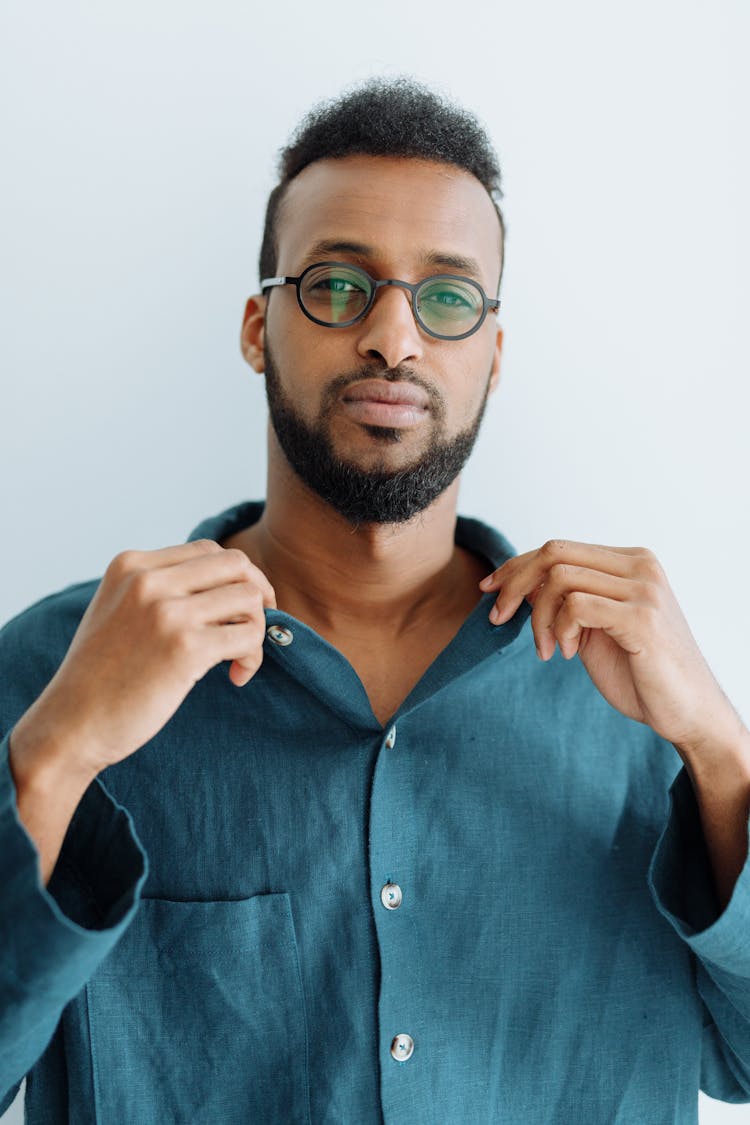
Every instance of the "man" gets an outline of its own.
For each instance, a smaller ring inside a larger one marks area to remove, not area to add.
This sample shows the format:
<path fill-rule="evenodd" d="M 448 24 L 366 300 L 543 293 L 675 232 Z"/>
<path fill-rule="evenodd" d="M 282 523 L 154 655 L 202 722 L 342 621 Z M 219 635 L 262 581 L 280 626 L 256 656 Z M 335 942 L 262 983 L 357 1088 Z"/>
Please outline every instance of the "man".
<path fill-rule="evenodd" d="M 29 607 L 2 630 L 2 1022 L 0 1088 L 7 1106 L 25 1074 L 30 1122 L 515 1123 L 695 1122 L 698 1088 L 731 1102 L 750 1101 L 750 865 L 747 861 L 750 735 L 704 662 L 658 562 L 649 550 L 553 540 L 519 557 L 499 531 L 456 515 L 458 479 L 499 376 L 502 335 L 495 322 L 504 248 L 497 161 L 476 121 L 415 84 L 376 81 L 310 114 L 283 155 L 281 181 L 269 200 L 258 294 L 247 302 L 241 338 L 245 359 L 265 377 L 270 414 L 266 502 L 245 502 L 199 524 L 185 545 L 118 554 L 101 580 L 70 587 Z"/>

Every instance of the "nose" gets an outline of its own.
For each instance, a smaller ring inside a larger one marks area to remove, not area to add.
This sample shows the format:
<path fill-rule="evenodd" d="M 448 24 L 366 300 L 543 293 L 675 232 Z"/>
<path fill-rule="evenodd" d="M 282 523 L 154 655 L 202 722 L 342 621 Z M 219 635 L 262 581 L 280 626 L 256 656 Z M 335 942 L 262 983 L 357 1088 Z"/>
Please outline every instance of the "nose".
<path fill-rule="evenodd" d="M 414 362 L 422 358 L 424 342 L 412 312 L 410 293 L 402 287 L 388 285 L 378 289 L 373 305 L 361 324 L 357 344 L 358 353 L 364 358 L 381 358 L 391 369 L 407 361 Z"/>

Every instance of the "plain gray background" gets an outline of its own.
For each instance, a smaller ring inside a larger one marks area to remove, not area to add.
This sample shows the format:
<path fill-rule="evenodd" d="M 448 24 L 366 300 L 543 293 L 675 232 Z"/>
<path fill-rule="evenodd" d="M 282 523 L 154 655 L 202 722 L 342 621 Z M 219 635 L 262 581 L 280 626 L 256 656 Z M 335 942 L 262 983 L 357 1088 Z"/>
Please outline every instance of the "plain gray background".
<path fill-rule="evenodd" d="M 504 173 L 508 242 L 501 317 L 506 342 L 500 387 L 490 403 L 479 445 L 463 477 L 460 510 L 500 526 L 520 553 L 555 537 L 622 546 L 649 546 L 661 560 L 702 651 L 746 722 L 750 717 L 750 683 L 745 652 L 750 623 L 745 571 L 750 545 L 747 522 L 749 306 L 748 9 L 743 0 L 636 0 L 617 6 L 589 0 L 508 4 L 380 1 L 376 6 L 132 1 L 127 5 L 11 1 L 0 9 L 0 91 L 3 167 L 0 183 L 0 294 L 2 574 L 0 621 L 70 583 L 100 575 L 115 552 L 181 543 L 202 517 L 264 492 L 266 413 L 262 381 L 239 357 L 238 336 L 244 301 L 257 288 L 256 260 L 265 198 L 274 182 L 274 155 L 309 104 L 372 74 L 412 73 L 477 110 L 497 145 Z M 750 1107 L 726 1107 L 701 1096 L 701 1123 L 750 1121 Z M 20 1096 L 2 1122 L 22 1121 Z"/>

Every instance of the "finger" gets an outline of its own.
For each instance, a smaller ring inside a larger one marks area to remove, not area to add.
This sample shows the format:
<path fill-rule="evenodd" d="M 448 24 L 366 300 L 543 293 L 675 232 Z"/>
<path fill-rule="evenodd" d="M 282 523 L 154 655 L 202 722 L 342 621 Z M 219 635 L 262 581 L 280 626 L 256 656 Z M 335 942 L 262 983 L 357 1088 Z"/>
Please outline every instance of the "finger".
<path fill-rule="evenodd" d="M 532 628 L 542 631 L 550 627 L 557 613 L 563 598 L 575 589 L 602 595 L 615 600 L 624 600 L 632 595 L 632 578 L 623 578 L 601 571 L 567 564 L 556 563 L 545 575 L 543 581 L 525 595 L 534 608 L 532 616 Z M 524 596 L 522 592 L 514 592 L 512 584 L 508 583 L 500 591 L 490 613 L 490 618 L 494 624 L 500 624 L 516 611 Z"/>
<path fill-rule="evenodd" d="M 254 676 L 262 664 L 265 629 L 262 623 L 257 620 L 230 624 L 207 626 L 202 634 L 202 642 L 213 667 L 222 661 L 230 660 L 229 678 L 238 686 L 242 686 Z"/>
<path fill-rule="evenodd" d="M 277 608 L 275 592 L 265 573 L 253 563 L 243 551 L 234 548 L 226 549 L 222 548 L 223 555 L 220 559 L 215 556 L 209 558 L 192 560 L 180 569 L 186 573 L 186 582 L 191 582 L 186 591 L 190 593 L 217 586 L 219 581 L 210 579 L 217 573 L 224 575 L 223 582 L 239 581 L 249 581 L 259 588 L 263 595 L 263 605 L 269 608 Z"/>
<path fill-rule="evenodd" d="M 652 553 L 646 548 L 638 547 L 633 548 L 619 547 L 562 540 L 549 540 L 539 549 L 512 557 L 478 583 L 483 590 L 490 590 L 511 582 L 525 584 L 524 594 L 535 587 L 549 568 L 557 562 L 586 566 L 622 576 L 632 573 L 633 559 Z"/>
<path fill-rule="evenodd" d="M 274 589 L 264 572 L 259 568 L 246 556 L 244 556 L 247 561 L 248 573 L 248 580 L 260 589 L 264 607 L 276 609 L 277 605 Z M 225 549 L 227 553 L 232 553 L 235 549 Z M 244 552 L 238 551 L 239 554 L 244 555 Z"/>
<path fill-rule="evenodd" d="M 232 583 L 192 595 L 186 603 L 186 608 L 195 626 L 223 625 L 241 621 L 256 620 L 265 629 L 263 593 L 252 581 Z"/>
<path fill-rule="evenodd" d="M 230 665 L 228 674 L 230 679 L 236 686 L 241 687 L 245 686 L 253 677 L 256 673 L 258 669 L 253 670 L 245 667 L 237 660 L 233 660 Z"/>
<path fill-rule="evenodd" d="M 647 643 L 637 615 L 638 605 L 631 602 L 618 601 L 592 594 L 574 591 L 564 602 L 554 624 L 554 636 L 567 660 L 578 650 L 582 633 L 586 629 L 601 629 L 626 652 L 636 656 Z M 554 652 L 554 643 L 548 652 L 546 648 L 540 655 L 545 659 Z"/>
<path fill-rule="evenodd" d="M 275 593 L 265 574 L 253 564 L 245 553 L 237 549 L 220 548 L 218 553 L 211 552 L 156 570 L 152 570 L 140 580 L 148 584 L 147 589 L 154 596 L 190 596 L 225 585 L 241 582 L 253 582 L 263 593 L 263 604 L 271 608 L 276 608 Z"/>
<path fill-rule="evenodd" d="M 217 554 L 225 549 L 218 542 L 208 539 L 198 539 L 186 543 L 153 550 L 141 550 L 129 549 L 122 551 L 112 559 L 110 565 L 128 571 L 169 567 L 174 566 L 191 559 Z"/>
<path fill-rule="evenodd" d="M 573 544 L 563 558 L 558 551 L 550 553 L 543 547 L 513 569 L 497 571 L 487 589 L 498 589 L 502 597 L 513 603 L 513 609 L 509 611 L 513 613 L 524 597 L 542 583 L 555 568 L 561 566 L 573 568 L 579 566 L 609 576 L 632 579 L 637 563 L 635 556 L 628 556 L 600 549 L 592 545 Z"/>
<path fill-rule="evenodd" d="M 498 585 L 502 580 L 502 576 L 512 574 L 511 564 L 515 564 L 516 568 L 523 566 L 525 562 L 537 554 L 537 550 L 514 556 L 506 561 L 482 579 L 479 583 L 480 589 L 489 590 Z"/>
<path fill-rule="evenodd" d="M 576 593 L 570 605 L 563 605 L 554 623 L 550 641 L 547 633 L 542 645 L 537 648 L 541 659 L 545 660 L 554 654 L 556 641 L 565 660 L 569 660 L 578 653 L 583 630 L 595 627 L 583 624 L 581 618 L 591 621 L 596 620 L 600 622 L 599 629 L 606 625 L 611 626 L 613 619 L 612 603 L 607 599 L 601 599 L 598 606 L 594 600 L 598 595 Z"/>
<path fill-rule="evenodd" d="M 613 601 L 624 601 L 633 595 L 632 581 L 585 568 L 558 564 L 548 574 L 545 582 L 534 594 L 531 622 L 537 648 L 542 652 L 554 652 L 555 644 L 554 627 L 564 601 L 574 592 L 599 595 Z"/>

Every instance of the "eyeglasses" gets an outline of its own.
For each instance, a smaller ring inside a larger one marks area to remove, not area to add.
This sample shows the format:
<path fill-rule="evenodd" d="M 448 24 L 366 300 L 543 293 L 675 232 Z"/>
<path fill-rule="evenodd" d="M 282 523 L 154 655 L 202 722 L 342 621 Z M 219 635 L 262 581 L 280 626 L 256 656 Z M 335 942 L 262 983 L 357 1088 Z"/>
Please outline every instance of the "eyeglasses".
<path fill-rule="evenodd" d="M 394 279 L 376 280 L 360 267 L 341 262 L 324 262 L 310 265 L 297 277 L 285 276 L 262 279 L 261 292 L 273 287 L 295 284 L 300 309 L 313 322 L 330 328 L 346 328 L 363 319 L 371 309 L 377 292 L 381 287 L 398 286 L 411 292 L 411 308 L 417 324 L 429 335 L 441 339 L 459 340 L 470 336 L 480 328 L 490 310 L 497 312 L 500 306 L 500 299 L 490 299 L 475 280 L 461 275 L 447 274 L 433 275 L 416 284 Z"/>

